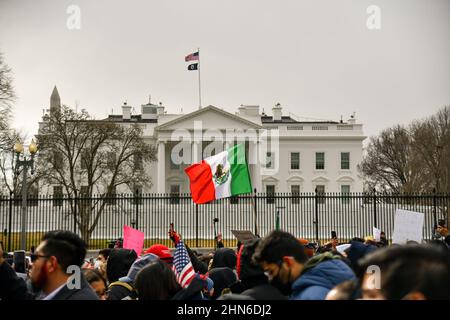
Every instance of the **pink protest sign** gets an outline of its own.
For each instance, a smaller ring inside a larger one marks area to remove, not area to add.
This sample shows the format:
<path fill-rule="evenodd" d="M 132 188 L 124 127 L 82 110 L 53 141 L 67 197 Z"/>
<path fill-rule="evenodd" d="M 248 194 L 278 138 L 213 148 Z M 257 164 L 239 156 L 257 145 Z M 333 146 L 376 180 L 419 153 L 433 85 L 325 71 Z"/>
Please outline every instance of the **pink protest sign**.
<path fill-rule="evenodd" d="M 144 244 L 144 233 L 140 231 L 129 226 L 125 225 L 123 228 L 123 248 L 128 249 L 134 249 L 139 257 L 142 252 Z"/>

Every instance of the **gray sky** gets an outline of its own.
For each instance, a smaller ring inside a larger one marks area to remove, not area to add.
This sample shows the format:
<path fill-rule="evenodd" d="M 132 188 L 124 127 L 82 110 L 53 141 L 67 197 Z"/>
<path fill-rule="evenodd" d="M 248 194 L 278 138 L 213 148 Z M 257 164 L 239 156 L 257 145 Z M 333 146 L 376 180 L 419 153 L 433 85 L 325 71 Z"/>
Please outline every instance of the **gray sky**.
<path fill-rule="evenodd" d="M 152 94 L 152 102 L 162 101 L 170 113 L 196 111 L 198 104 L 198 87 L 197 71 L 188 71 L 184 56 L 201 48 L 202 105 L 212 104 L 232 112 L 241 104 L 259 104 L 269 114 L 274 103 L 281 102 L 286 116 L 288 111 L 303 117 L 338 120 L 342 114 L 345 121 L 354 110 L 357 118 L 363 123 L 367 135 L 377 134 L 383 128 L 430 115 L 445 105 L 450 105 L 450 0 L 360 0 L 280 1 L 252 0 L 130 1 L 0 0 L 0 50 L 14 72 L 16 92 L 19 98 L 14 109 L 14 125 L 32 134 L 36 133 L 43 108 L 48 108 L 52 88 L 56 84 L 64 104 L 74 106 L 76 100 L 98 119 L 112 112 L 119 113 L 122 102 L 126 100 L 138 110 Z M 372 4 L 381 8 L 381 30 L 369 30 L 365 24 L 369 16 L 365 11 Z M 72 3 L 81 9 L 81 30 L 69 30 L 66 25 L 69 14 L 65 11 Z"/>

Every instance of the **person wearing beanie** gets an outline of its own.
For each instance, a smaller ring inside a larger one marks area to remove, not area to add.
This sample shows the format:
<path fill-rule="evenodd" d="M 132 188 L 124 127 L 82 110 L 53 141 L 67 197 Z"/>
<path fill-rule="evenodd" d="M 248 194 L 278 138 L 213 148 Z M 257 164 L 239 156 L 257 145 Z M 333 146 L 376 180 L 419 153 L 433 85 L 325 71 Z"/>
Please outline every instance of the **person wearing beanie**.
<path fill-rule="evenodd" d="M 173 264 L 173 256 L 170 250 L 167 246 L 160 244 L 154 244 L 146 250 L 145 249 L 144 254 L 148 254 L 150 253 L 156 255 L 160 259 L 165 262 L 170 266 L 174 265 Z"/>

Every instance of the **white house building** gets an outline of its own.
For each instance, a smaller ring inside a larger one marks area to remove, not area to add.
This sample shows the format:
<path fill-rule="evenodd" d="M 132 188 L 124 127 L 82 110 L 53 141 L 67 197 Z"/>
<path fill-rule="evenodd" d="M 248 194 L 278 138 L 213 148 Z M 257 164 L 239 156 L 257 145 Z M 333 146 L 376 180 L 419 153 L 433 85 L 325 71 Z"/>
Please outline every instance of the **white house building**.
<path fill-rule="evenodd" d="M 235 113 L 216 106 L 208 106 L 186 114 L 168 114 L 162 104 L 156 105 L 149 102 L 138 109 L 124 103 L 121 115 L 109 115 L 107 119 L 125 126 L 138 123 L 143 130 L 145 142 L 157 146 L 159 161 L 149 164 L 147 168 L 152 178 L 152 186 L 147 190 L 141 190 L 145 193 L 189 193 L 189 181 L 184 169 L 188 166 L 212 154 L 216 154 L 234 143 L 245 141 L 247 155 L 253 188 L 260 192 L 312 192 L 316 189 L 320 192 L 363 192 L 363 182 L 357 171 L 357 166 L 362 160 L 364 134 L 362 125 L 353 117 L 346 121 L 298 121 L 291 116 L 283 116 L 282 106 L 278 104 L 272 108 L 272 115 L 266 115 L 259 106 L 241 105 Z M 59 95 L 55 86 L 51 99 L 51 109 L 60 106 Z M 180 157 L 183 161 L 179 164 Z"/>

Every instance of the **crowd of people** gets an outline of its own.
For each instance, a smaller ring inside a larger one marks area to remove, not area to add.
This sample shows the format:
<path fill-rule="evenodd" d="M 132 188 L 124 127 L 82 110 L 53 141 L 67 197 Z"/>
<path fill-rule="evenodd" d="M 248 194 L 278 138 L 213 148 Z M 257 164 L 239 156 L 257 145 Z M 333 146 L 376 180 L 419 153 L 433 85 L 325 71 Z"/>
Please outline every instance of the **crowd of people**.
<path fill-rule="evenodd" d="M 403 245 L 390 245 L 383 233 L 378 241 L 370 237 L 353 239 L 347 243 L 338 243 L 336 237 L 322 247 L 281 230 L 275 230 L 262 238 L 257 238 L 238 244 L 237 248 L 226 248 L 218 241 L 215 251 L 205 254 L 200 254 L 188 247 L 175 230 L 168 231 L 174 246 L 172 250 L 161 244 L 153 245 L 138 255 L 134 250 L 120 248 L 120 244 L 114 248 L 100 250 L 94 262 L 86 260 L 86 243 L 77 235 L 69 231 L 53 231 L 45 234 L 40 244 L 31 255 L 32 267 L 24 274 L 17 271 L 4 257 L 3 248 L 0 247 L 0 300 L 22 300 L 31 299 L 54 300 L 288 300 L 320 300 L 397 299 L 450 299 L 450 258 L 448 230 L 441 221 L 435 230 L 442 236 L 423 244 L 411 242 Z"/>

